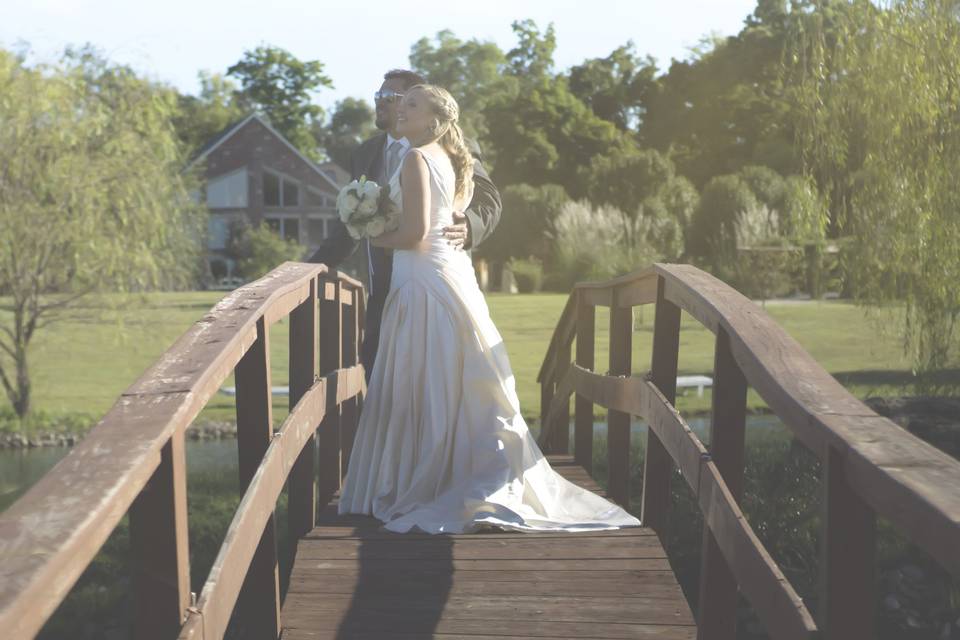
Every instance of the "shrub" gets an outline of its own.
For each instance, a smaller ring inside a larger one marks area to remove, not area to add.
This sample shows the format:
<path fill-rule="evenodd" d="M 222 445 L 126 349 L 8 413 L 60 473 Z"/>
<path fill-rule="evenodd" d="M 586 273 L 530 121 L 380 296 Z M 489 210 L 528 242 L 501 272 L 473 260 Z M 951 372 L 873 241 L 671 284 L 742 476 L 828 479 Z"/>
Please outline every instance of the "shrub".
<path fill-rule="evenodd" d="M 611 207 L 592 208 L 587 202 L 571 202 L 564 206 L 556 221 L 552 235 L 555 253 L 548 275 L 547 284 L 551 290 L 569 291 L 575 282 L 586 280 L 604 280 L 648 265 L 659 258 L 659 254 L 649 240 L 651 223 L 641 215 L 634 219 L 618 209 Z"/>
<path fill-rule="evenodd" d="M 231 225 L 228 251 L 237 262 L 237 273 L 243 278 L 251 280 L 261 277 L 285 261 L 301 259 L 304 249 L 298 242 L 285 240 L 265 224 L 253 228 L 245 223 Z"/>
<path fill-rule="evenodd" d="M 739 217 L 745 210 L 757 210 L 759 203 L 748 185 L 737 175 L 726 175 L 712 178 L 703 189 L 701 200 L 688 236 L 687 250 L 694 255 L 700 257 L 720 270 L 729 269 L 735 260 Z"/>
<path fill-rule="evenodd" d="M 771 210 L 778 211 L 782 210 L 786 193 L 786 183 L 782 176 L 769 167 L 753 165 L 743 167 L 738 175 L 749 187 L 759 203 Z"/>
<path fill-rule="evenodd" d="M 535 258 L 525 259 L 518 259 L 514 258 L 507 264 L 507 268 L 513 273 L 516 282 L 517 288 L 520 293 L 532 293 L 541 291 L 543 281 L 543 267 L 541 262 Z"/>
<path fill-rule="evenodd" d="M 700 203 L 700 195 L 695 186 L 686 178 L 682 176 L 674 176 L 667 183 L 660 192 L 659 196 L 670 215 L 678 221 L 686 235 Z"/>
<path fill-rule="evenodd" d="M 791 293 L 794 289 L 798 270 L 801 274 L 803 270 L 803 251 L 783 246 L 777 246 L 776 241 L 769 241 L 765 244 L 741 248 L 738 253 L 733 286 L 748 297 L 762 301 Z"/>

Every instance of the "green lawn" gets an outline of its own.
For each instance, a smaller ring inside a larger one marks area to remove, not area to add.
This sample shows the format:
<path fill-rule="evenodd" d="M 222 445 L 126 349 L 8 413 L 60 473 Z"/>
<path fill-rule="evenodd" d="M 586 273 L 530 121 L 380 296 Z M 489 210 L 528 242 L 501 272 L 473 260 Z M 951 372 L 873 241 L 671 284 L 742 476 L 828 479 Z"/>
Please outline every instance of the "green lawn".
<path fill-rule="evenodd" d="M 153 293 L 121 308 L 99 303 L 73 312 L 71 317 L 38 333 L 31 351 L 35 408 L 52 413 L 83 412 L 99 416 L 107 410 L 120 393 L 140 375 L 172 342 L 222 297 L 220 292 Z M 792 335 L 831 373 L 838 374 L 856 396 L 901 393 L 910 383 L 909 366 L 894 335 L 886 335 L 882 324 L 868 319 L 861 308 L 842 302 L 768 303 L 766 311 Z M 492 315 L 504 338 L 514 368 L 524 415 L 539 415 L 539 391 L 535 379 L 553 329 L 567 297 L 559 294 L 512 295 L 490 294 L 488 300 Z M 681 335 L 680 372 L 686 374 L 711 373 L 713 358 L 713 335 L 685 315 Z M 635 310 L 634 371 L 640 373 L 649 367 L 653 316 L 652 307 Z M 271 329 L 273 384 L 287 384 L 287 323 L 282 321 Z M 604 372 L 607 359 L 607 312 L 599 308 L 597 315 L 597 369 Z M 233 416 L 233 399 L 218 393 L 204 412 L 203 418 L 222 419 Z M 699 399 L 692 390 L 678 400 L 683 411 L 699 411 L 709 408 L 709 392 Z M 277 398 L 276 408 L 278 420 L 285 415 L 286 398 Z M 763 402 L 751 392 L 750 405 L 759 408 Z"/>

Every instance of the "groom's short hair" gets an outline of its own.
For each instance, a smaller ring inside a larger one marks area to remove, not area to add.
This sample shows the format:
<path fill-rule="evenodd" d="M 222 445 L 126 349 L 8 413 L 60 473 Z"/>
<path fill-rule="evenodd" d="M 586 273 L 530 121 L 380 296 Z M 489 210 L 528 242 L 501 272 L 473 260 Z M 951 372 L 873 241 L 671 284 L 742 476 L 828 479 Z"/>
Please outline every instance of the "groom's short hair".
<path fill-rule="evenodd" d="M 408 89 L 416 85 L 423 84 L 427 84 L 427 80 L 420 74 L 411 70 L 399 69 L 394 69 L 387 72 L 384 76 L 384 80 L 399 79 L 404 83 L 404 90 Z"/>

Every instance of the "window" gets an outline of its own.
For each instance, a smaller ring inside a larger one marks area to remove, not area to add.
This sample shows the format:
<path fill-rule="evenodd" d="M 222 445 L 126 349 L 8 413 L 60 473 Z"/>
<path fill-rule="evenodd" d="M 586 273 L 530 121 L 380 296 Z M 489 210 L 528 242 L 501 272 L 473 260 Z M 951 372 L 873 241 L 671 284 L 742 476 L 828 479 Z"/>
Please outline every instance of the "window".
<path fill-rule="evenodd" d="M 327 236 L 326 218 L 309 218 L 307 221 L 307 231 L 308 243 L 312 245 L 319 245 L 324 241 Z"/>
<path fill-rule="evenodd" d="M 263 174 L 263 188 L 264 206 L 270 206 L 277 207 L 281 206 L 280 193 L 280 178 L 276 175 L 265 171 Z"/>
<path fill-rule="evenodd" d="M 207 185 L 207 206 L 211 208 L 247 208 L 247 173 L 245 168 L 231 173 L 211 179 Z"/>
<path fill-rule="evenodd" d="M 286 240 L 291 240 L 300 243 L 299 224 L 300 221 L 298 217 L 284 216 L 272 216 L 264 219 L 269 228 Z"/>
<path fill-rule="evenodd" d="M 306 205 L 313 207 L 317 207 L 333 209 L 335 208 L 335 197 L 308 186 L 304 195 L 306 201 Z"/>
<path fill-rule="evenodd" d="M 289 180 L 285 179 L 282 182 L 283 187 L 282 200 L 282 206 L 287 207 L 298 206 L 300 202 L 299 199 L 299 188 L 297 184 Z"/>
<path fill-rule="evenodd" d="M 282 233 L 282 237 L 286 240 L 291 240 L 299 243 L 299 219 L 295 218 L 283 218 Z"/>
<path fill-rule="evenodd" d="M 263 173 L 263 189 L 264 205 L 270 207 L 295 207 L 300 205 L 300 188 L 298 183 L 290 179 L 274 173 L 266 169 Z"/>
<path fill-rule="evenodd" d="M 227 245 L 228 231 L 228 226 L 227 219 L 221 215 L 211 215 L 208 219 L 208 248 L 212 250 L 225 249 Z"/>

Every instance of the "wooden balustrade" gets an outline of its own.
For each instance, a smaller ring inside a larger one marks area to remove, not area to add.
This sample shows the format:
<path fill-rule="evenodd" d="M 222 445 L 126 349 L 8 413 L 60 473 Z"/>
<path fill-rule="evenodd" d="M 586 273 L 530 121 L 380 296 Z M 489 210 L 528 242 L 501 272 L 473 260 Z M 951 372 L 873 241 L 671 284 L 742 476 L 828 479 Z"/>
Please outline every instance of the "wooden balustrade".
<path fill-rule="evenodd" d="M 874 542 L 877 516 L 885 518 L 955 575 L 960 573 L 960 463 L 871 411 L 849 394 L 757 306 L 720 281 L 690 266 L 661 264 L 602 283 L 578 283 L 563 310 L 538 377 L 542 391 L 540 446 L 558 454 L 569 449 L 570 397 L 575 396 L 574 457 L 589 470 L 592 457 L 594 404 L 608 410 L 609 497 L 624 505 L 630 505 L 630 415 L 648 423 L 641 520 L 665 540 L 674 468 L 691 489 L 704 518 L 698 635 L 706 640 L 735 638 L 737 594 L 749 600 L 772 638 L 863 639 L 875 637 Z M 286 263 L 263 278 L 228 295 L 187 332 L 125 392 L 87 437 L 0 517 L 0 627 L 9 639 L 33 638 L 126 513 L 130 514 L 137 638 L 222 639 L 236 605 L 251 635 L 276 638 L 280 634 L 275 505 L 288 481 L 290 536 L 296 541 L 313 526 L 318 510 L 337 490 L 345 470 L 365 388 L 363 368 L 358 364 L 364 312 L 363 285 L 318 265 Z M 782 421 L 822 461 L 824 498 L 820 607 L 817 622 L 756 536 L 739 506 L 743 482 L 746 391 L 750 385 Z M 199 598 L 190 593 L 184 431 L 232 371 L 236 376 L 239 472 L 243 495 Z M 710 449 L 704 446 L 675 409 L 681 311 L 685 311 L 716 335 Z M 290 317 L 290 413 L 274 431 L 270 393 L 269 326 Z M 650 373 L 632 376 L 633 306 L 656 304 Z M 596 306 L 611 310 L 608 373 L 595 373 Z"/>
<path fill-rule="evenodd" d="M 609 496 L 628 505 L 629 441 L 623 439 L 627 415 L 637 415 L 648 423 L 641 519 L 665 540 L 672 469 L 678 468 L 697 500 L 705 521 L 700 586 L 699 639 L 735 638 L 737 593 L 748 598 L 772 638 L 874 639 L 875 633 L 874 541 L 877 516 L 885 518 L 953 574 L 960 574 L 960 463 L 878 415 L 852 396 L 757 306 L 719 280 L 691 266 L 660 264 L 607 282 L 577 284 L 556 327 L 538 377 L 544 391 L 540 443 L 556 442 L 553 433 L 570 427 L 563 409 L 576 394 L 575 455 L 582 464 L 592 447 L 593 403 L 608 409 Z M 746 391 L 752 386 L 794 435 L 818 456 L 823 466 L 823 517 L 820 605 L 817 622 L 755 535 L 739 507 L 743 481 Z M 674 408 L 681 311 L 685 311 L 716 335 L 712 416 L 708 451 Z M 629 320 L 633 305 L 656 304 L 651 369 L 644 377 L 631 376 Z M 606 376 L 593 372 L 595 306 L 610 307 L 610 365 Z M 570 348 L 576 338 L 576 361 L 570 364 Z"/>
<path fill-rule="evenodd" d="M 121 397 L 87 437 L 0 517 L 0 628 L 10 640 L 32 638 L 64 598 L 122 518 L 129 510 L 136 638 L 222 638 L 236 603 L 251 637 L 280 637 L 275 503 L 289 478 L 289 533 L 295 541 L 313 526 L 319 499 L 329 498 L 339 485 L 341 451 L 349 446 L 338 432 L 340 406 L 345 406 L 355 426 L 357 401 L 365 389 L 363 369 L 357 362 L 363 317 L 363 285 L 342 274 L 330 274 L 323 265 L 285 263 L 266 276 L 227 295 L 171 347 Z M 239 476 L 243 496 L 203 589 L 193 605 L 189 582 L 187 497 L 184 432 L 231 372 L 236 373 Z M 276 432 L 273 428 L 269 349 L 269 325 L 290 316 L 290 413 Z M 321 445 L 319 470 L 314 464 L 317 442 Z"/>

